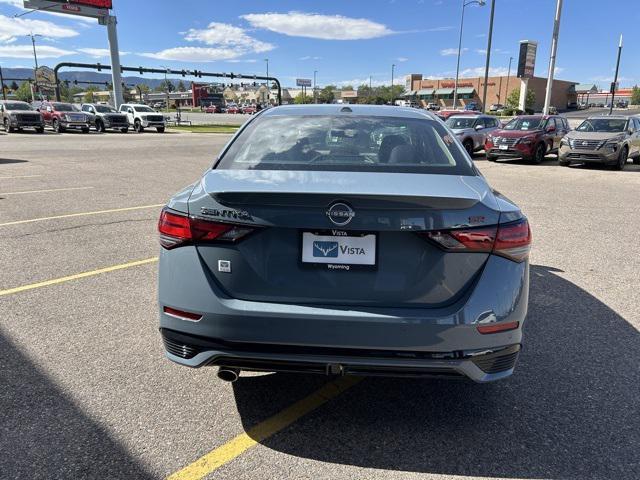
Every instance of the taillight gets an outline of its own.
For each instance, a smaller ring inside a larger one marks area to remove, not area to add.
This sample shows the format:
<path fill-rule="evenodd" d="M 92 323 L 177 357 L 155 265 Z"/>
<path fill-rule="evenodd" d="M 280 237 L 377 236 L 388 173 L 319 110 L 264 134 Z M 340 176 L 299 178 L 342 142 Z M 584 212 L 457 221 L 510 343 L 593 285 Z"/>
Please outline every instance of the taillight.
<path fill-rule="evenodd" d="M 477 325 L 477 331 L 482 334 L 490 334 L 502 332 L 516 329 L 520 326 L 518 321 L 513 321 L 511 322 L 495 323 L 481 324 Z"/>
<path fill-rule="evenodd" d="M 202 319 L 202 315 L 197 313 L 189 312 L 165 306 L 163 310 L 166 314 L 180 319 L 192 321 L 198 321 Z"/>
<path fill-rule="evenodd" d="M 160 243 L 164 248 L 169 249 L 188 243 L 216 241 L 233 242 L 238 240 L 254 230 L 254 228 L 249 226 L 216 222 L 203 219 L 190 217 L 184 214 L 173 211 L 165 207 L 161 213 L 158 225 L 158 229 L 160 236 Z"/>
<path fill-rule="evenodd" d="M 518 262 L 522 261 L 527 258 L 530 248 L 531 234 L 527 219 L 522 219 L 515 222 L 496 226 L 467 229 L 424 232 L 420 234 L 437 243 L 442 248 L 448 251 L 481 252 L 497 254 Z"/>

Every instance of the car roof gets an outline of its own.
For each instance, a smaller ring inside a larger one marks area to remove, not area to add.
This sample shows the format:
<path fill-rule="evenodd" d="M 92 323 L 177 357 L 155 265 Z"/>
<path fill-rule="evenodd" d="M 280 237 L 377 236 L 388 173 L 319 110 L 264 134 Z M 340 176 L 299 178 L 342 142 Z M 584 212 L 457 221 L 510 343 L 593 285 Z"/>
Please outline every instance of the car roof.
<path fill-rule="evenodd" d="M 436 119 L 434 115 L 427 111 L 408 107 L 404 107 L 385 105 L 364 105 L 342 104 L 312 104 L 308 105 L 285 105 L 267 109 L 260 115 L 267 116 L 298 116 L 321 115 L 343 115 L 347 112 L 357 116 L 376 116 L 424 119 Z M 349 109 L 349 112 L 343 109 Z"/>
<path fill-rule="evenodd" d="M 461 114 L 463 115 L 456 114 L 449 116 L 449 119 L 459 117 L 475 119 L 480 118 L 495 118 L 494 116 L 481 113 L 476 113 L 472 114 Z"/>
<path fill-rule="evenodd" d="M 586 119 L 590 120 L 593 119 L 615 119 L 622 120 L 622 119 L 626 120 L 632 117 L 633 116 L 627 115 L 592 115 L 594 116 L 590 116 Z"/>

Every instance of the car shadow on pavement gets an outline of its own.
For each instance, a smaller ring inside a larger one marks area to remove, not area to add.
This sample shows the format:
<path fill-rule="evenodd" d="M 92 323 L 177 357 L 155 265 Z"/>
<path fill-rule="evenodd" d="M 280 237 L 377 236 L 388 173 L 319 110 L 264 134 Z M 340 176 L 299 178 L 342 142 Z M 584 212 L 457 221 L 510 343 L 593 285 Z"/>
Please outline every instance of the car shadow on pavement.
<path fill-rule="evenodd" d="M 28 160 L 14 159 L 10 159 L 0 158 L 0 165 L 5 164 L 24 163 L 28 163 Z"/>
<path fill-rule="evenodd" d="M 525 343 L 515 374 L 505 381 L 482 385 L 464 381 L 368 378 L 273 437 L 259 441 L 265 446 L 284 453 L 323 462 L 379 469 L 477 477 L 578 479 L 597 478 L 640 479 L 640 418 L 638 414 L 640 339 L 638 331 L 621 316 L 588 292 L 561 277 L 558 270 L 543 266 L 532 266 L 529 314 L 525 328 Z M 313 376 L 278 374 L 259 377 L 242 377 L 232 386 L 245 431 L 273 413 L 275 404 L 280 408 L 303 397 L 325 382 Z"/>
<path fill-rule="evenodd" d="M 29 358 L 0 331 L 0 453 L 0 477 L 7 479 L 26 478 L 30 479 L 71 478 L 139 479 L 154 478 L 145 468 L 133 459 L 129 454 L 109 433 L 104 427 L 91 418 L 45 374 L 31 362 Z"/>

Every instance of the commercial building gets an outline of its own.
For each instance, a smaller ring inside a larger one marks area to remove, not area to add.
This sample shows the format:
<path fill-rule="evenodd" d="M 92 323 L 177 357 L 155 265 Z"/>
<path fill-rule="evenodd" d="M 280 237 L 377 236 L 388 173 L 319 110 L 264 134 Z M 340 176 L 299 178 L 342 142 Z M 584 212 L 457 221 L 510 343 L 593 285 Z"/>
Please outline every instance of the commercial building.
<path fill-rule="evenodd" d="M 412 74 L 406 76 L 404 97 L 414 99 L 424 106 L 428 103 L 436 103 L 442 108 L 452 108 L 454 95 L 455 79 L 448 78 L 438 79 L 429 78 L 425 79 L 421 74 Z M 520 88 L 521 80 L 515 76 L 488 77 L 486 86 L 487 90 L 487 105 L 496 104 L 505 104 L 508 96 L 512 91 Z M 474 77 L 470 78 L 459 78 L 457 91 L 458 103 L 454 108 L 461 108 L 470 103 L 481 104 L 485 86 L 483 77 Z M 554 80 L 552 92 L 551 105 L 563 109 L 569 104 L 577 101 L 577 95 L 575 87 L 579 82 L 559 80 Z M 546 90 L 547 78 L 533 77 L 528 80 L 528 90 L 533 91 L 535 96 L 533 109 L 538 111 L 543 109 Z"/>

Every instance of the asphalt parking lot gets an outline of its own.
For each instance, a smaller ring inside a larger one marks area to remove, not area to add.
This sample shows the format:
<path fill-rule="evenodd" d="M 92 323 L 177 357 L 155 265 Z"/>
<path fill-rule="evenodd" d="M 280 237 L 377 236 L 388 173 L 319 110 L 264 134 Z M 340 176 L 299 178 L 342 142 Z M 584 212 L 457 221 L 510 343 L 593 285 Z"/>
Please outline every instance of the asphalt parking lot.
<path fill-rule="evenodd" d="M 189 370 L 164 359 L 156 318 L 156 224 L 160 207 L 175 191 L 199 178 L 229 137 L 217 134 L 39 135 L 25 134 L 0 135 L 0 387 L 0 477 L 5 478 L 297 478 L 438 479 L 451 478 L 640 479 L 640 416 L 638 410 L 640 391 L 640 241 L 640 167 L 629 163 L 623 172 L 594 167 L 559 168 L 553 155 L 540 165 L 511 162 L 488 163 L 478 154 L 474 160 L 493 186 L 518 203 L 529 217 L 533 232 L 530 304 L 523 351 L 514 377 L 494 384 L 372 378 L 347 382 L 294 374 L 244 375 L 233 385 L 217 380 L 214 369 Z"/>

